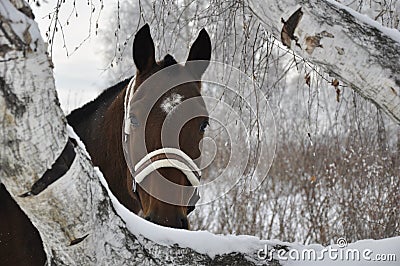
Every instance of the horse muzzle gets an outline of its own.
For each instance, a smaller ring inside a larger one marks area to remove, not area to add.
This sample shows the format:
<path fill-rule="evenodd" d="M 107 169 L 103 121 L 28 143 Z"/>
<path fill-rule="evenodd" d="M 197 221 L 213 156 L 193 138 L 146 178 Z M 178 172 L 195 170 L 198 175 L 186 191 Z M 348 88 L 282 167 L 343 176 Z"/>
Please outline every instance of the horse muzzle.
<path fill-rule="evenodd" d="M 187 214 L 193 211 L 198 200 L 200 199 L 197 187 L 200 185 L 201 171 L 192 159 L 185 153 L 182 150 L 174 148 L 162 148 L 153 151 L 144 156 L 131 170 L 131 175 L 133 179 L 133 183 L 132 190 L 138 197 L 140 199 L 136 188 L 137 184 L 142 184 L 149 175 L 155 171 L 162 168 L 172 168 L 177 169 L 184 174 L 191 185 L 195 190 L 191 189 L 190 199 L 186 202 L 181 202 L 178 204 L 175 202 L 170 203 L 167 199 L 166 202 L 175 205 L 187 206 L 188 210 Z M 155 218 L 149 217 L 151 221 Z M 157 197 L 162 201 L 164 199 Z M 184 220 L 181 224 L 185 224 Z"/>

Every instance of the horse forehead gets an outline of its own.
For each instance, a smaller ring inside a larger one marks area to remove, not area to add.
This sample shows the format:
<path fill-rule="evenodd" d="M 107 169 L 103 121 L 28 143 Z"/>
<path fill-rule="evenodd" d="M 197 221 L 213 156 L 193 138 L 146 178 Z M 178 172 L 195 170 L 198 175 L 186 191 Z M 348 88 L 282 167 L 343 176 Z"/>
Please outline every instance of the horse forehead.
<path fill-rule="evenodd" d="M 194 110 L 198 110 L 199 115 L 208 115 L 205 105 L 200 93 L 200 83 L 193 82 L 193 79 L 181 65 L 173 68 L 161 74 L 156 74 L 150 77 L 138 86 L 130 102 L 131 112 L 147 113 L 155 107 L 165 114 L 167 114 L 179 106 L 185 101 L 190 100 Z"/>
<path fill-rule="evenodd" d="M 189 71 L 187 71 L 185 67 L 179 64 L 175 64 L 175 65 L 155 71 L 156 72 L 144 79 L 137 77 L 135 81 L 135 98 L 141 98 L 145 97 L 149 98 L 155 97 L 155 96 L 159 98 L 166 93 L 173 90 L 181 90 L 180 94 L 187 95 L 191 89 L 196 89 L 196 85 L 192 81 L 196 81 Z"/>
<path fill-rule="evenodd" d="M 168 96 L 163 99 L 161 104 L 160 106 L 162 111 L 167 114 L 169 113 L 179 105 L 181 104 L 184 97 L 184 96 L 179 93 L 174 93 L 176 92 L 172 93 Z"/>
<path fill-rule="evenodd" d="M 192 116 L 193 118 L 201 116 L 208 116 L 207 108 L 203 99 L 200 94 L 194 95 L 186 96 L 177 92 L 172 92 L 172 93 L 164 97 L 161 102 L 160 107 L 161 111 L 166 115 L 169 115 L 173 113 L 179 113 L 180 117 L 184 118 L 188 116 Z"/>

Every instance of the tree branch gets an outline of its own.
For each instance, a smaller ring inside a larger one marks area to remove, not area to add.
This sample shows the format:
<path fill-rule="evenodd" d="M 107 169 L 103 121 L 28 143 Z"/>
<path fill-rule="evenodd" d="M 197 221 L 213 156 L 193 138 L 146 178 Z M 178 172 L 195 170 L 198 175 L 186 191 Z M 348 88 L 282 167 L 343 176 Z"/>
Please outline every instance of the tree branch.
<path fill-rule="evenodd" d="M 288 0 L 273 2 L 269 2 L 254 0 L 249 0 L 251 11 L 263 22 L 265 29 L 273 34 L 276 38 L 280 40 L 282 25 L 281 18 L 286 19 L 301 6 L 304 14 L 296 30 L 301 48 L 294 45 L 291 46 L 294 52 L 303 58 L 323 68 L 333 79 L 337 78 L 348 84 L 351 88 L 359 93 L 365 98 L 373 102 L 393 119 L 396 123 L 400 124 L 400 38 L 399 30 L 385 28 L 378 23 L 332 0 L 317 1 L 313 0 Z"/>

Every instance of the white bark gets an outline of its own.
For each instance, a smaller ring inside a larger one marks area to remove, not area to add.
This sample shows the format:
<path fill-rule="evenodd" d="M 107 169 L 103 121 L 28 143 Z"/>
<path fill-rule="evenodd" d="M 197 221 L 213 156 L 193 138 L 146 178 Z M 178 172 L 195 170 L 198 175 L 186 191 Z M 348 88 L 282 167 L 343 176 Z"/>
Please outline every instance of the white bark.
<path fill-rule="evenodd" d="M 286 19 L 301 6 L 304 14 L 294 34 L 299 38 L 300 48 L 292 43 L 292 49 L 298 55 L 321 67 L 334 78 L 340 79 L 367 99 L 373 102 L 400 125 L 400 31 L 384 28 L 377 23 L 341 5 L 333 0 L 293 0 L 271 1 L 249 0 L 249 4 L 252 11 L 262 21 L 265 28 L 280 40 L 280 34 L 282 27 L 281 18 Z M 323 48 L 316 47 L 310 55 L 307 51 L 306 38 L 323 32 L 324 37 L 319 41 Z"/>
<path fill-rule="evenodd" d="M 68 139 L 66 120 L 59 106 L 50 61 L 46 52 L 47 48 L 40 36 L 37 24 L 15 8 L 27 5 L 21 1 L 3 0 L 0 5 L 0 125 L 0 166 L 1 181 L 38 230 L 43 241 L 49 265 L 147 265 L 151 264 L 162 265 L 217 264 L 263 264 L 262 260 L 257 259 L 256 250 L 247 254 L 235 252 L 216 256 L 212 259 L 206 254 L 201 254 L 189 248 L 181 248 L 175 245 L 170 246 L 155 243 L 141 236 L 135 236 L 128 231 L 123 221 L 116 213 L 105 189 L 101 184 L 90 160 L 79 146 L 75 148 L 76 155 L 71 167 L 67 173 L 36 196 L 18 197 L 30 190 L 32 185 L 38 180 L 60 155 Z"/>

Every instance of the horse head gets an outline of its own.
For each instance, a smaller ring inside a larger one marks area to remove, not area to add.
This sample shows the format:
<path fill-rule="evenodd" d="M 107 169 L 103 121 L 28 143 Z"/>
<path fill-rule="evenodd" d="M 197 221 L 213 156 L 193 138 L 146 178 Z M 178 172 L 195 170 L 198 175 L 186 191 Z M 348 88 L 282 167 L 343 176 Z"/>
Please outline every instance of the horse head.
<path fill-rule="evenodd" d="M 149 27 L 146 23 L 136 34 L 133 45 L 133 58 L 137 70 L 136 75 L 129 84 L 126 90 L 124 105 L 125 110 L 123 132 L 123 142 L 125 158 L 129 168 L 127 175 L 128 189 L 132 197 L 136 198 L 141 204 L 142 214 L 146 219 L 154 223 L 170 227 L 189 229 L 187 215 L 193 208 L 193 202 L 196 198 L 197 192 L 195 188 L 199 183 L 201 173 L 199 169 L 201 152 L 201 141 L 208 123 L 208 113 L 203 99 L 201 95 L 201 78 L 208 66 L 211 55 L 211 44 L 209 36 L 203 28 L 190 49 L 188 57 L 184 64 L 178 64 L 174 57 L 168 54 L 160 61 L 155 61 L 155 48 Z"/>

